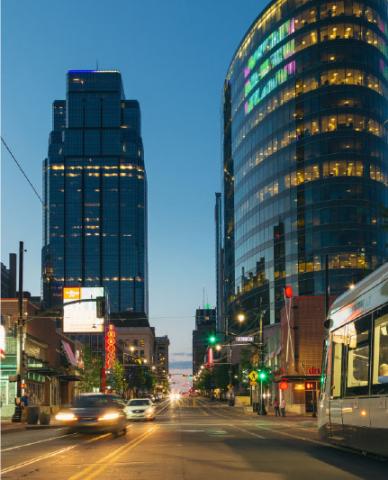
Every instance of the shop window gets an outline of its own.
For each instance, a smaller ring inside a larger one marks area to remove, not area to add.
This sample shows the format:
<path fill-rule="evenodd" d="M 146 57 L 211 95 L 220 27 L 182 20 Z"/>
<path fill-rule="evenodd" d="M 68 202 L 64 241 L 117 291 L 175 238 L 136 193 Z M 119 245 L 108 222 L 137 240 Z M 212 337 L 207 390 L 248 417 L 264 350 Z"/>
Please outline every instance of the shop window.
<path fill-rule="evenodd" d="M 347 325 L 347 351 L 346 374 L 346 388 L 345 395 L 348 396 L 367 394 L 369 393 L 369 381 L 370 331 L 371 317 L 370 316 L 358 320 Z"/>
<path fill-rule="evenodd" d="M 374 331 L 374 343 L 373 366 L 372 393 L 377 394 L 388 393 L 388 316 L 387 314 L 375 320 Z"/>

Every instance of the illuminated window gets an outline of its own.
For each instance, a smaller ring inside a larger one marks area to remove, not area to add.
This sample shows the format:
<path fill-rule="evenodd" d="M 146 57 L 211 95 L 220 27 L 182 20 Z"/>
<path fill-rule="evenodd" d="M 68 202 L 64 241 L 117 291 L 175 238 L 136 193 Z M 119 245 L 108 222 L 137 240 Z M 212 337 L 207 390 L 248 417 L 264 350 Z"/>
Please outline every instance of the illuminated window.
<path fill-rule="evenodd" d="M 374 341 L 373 364 L 372 392 L 376 394 L 388 393 L 388 315 L 385 315 L 376 319 L 374 327 Z"/>
<path fill-rule="evenodd" d="M 366 317 L 368 318 L 358 320 L 347 325 L 347 341 L 348 345 L 347 352 L 346 390 L 346 395 L 355 395 L 364 393 L 368 393 L 369 376 L 370 332 L 370 325 L 371 317 Z"/>

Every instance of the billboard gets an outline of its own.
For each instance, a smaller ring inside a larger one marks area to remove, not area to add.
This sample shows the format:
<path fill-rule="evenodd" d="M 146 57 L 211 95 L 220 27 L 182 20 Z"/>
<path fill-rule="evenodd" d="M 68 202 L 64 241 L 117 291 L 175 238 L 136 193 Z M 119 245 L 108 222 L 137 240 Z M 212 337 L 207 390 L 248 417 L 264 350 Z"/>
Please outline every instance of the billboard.
<path fill-rule="evenodd" d="M 104 287 L 64 287 L 63 290 L 64 315 L 63 320 L 63 333 L 104 333 L 104 318 L 97 318 L 96 303 L 94 300 L 104 296 Z M 84 301 L 86 300 L 93 300 L 91 301 Z"/>

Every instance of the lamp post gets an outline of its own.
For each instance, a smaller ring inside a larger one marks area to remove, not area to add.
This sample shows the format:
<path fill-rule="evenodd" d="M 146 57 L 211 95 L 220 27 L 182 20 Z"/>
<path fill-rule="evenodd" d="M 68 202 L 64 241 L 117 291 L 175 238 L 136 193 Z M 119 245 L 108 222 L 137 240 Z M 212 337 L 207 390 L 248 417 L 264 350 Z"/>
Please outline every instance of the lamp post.
<path fill-rule="evenodd" d="M 232 347 L 229 329 L 229 315 L 225 315 L 225 337 L 227 341 L 228 349 L 228 356 L 227 361 L 229 365 L 228 375 L 229 379 L 229 393 L 228 406 L 234 406 L 235 402 L 233 384 L 233 379 L 232 356 Z M 237 319 L 240 324 L 245 321 L 245 316 L 242 312 L 237 315 Z"/>
<path fill-rule="evenodd" d="M 259 319 L 259 330 L 258 349 L 259 369 L 260 391 L 260 398 L 258 411 L 258 415 L 266 415 L 267 413 L 265 409 L 264 401 L 263 396 L 263 383 L 266 378 L 264 356 L 265 352 L 265 348 L 263 334 L 263 318 L 266 311 L 260 308 Z"/>

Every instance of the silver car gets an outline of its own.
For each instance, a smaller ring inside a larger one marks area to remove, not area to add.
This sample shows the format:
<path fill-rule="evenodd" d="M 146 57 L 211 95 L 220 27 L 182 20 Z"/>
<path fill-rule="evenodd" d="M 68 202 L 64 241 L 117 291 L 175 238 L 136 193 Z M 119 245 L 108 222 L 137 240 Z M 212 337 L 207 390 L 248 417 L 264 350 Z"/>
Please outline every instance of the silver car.
<path fill-rule="evenodd" d="M 149 398 L 139 398 L 135 399 L 129 400 L 124 410 L 128 420 L 155 420 L 155 406 Z"/>

